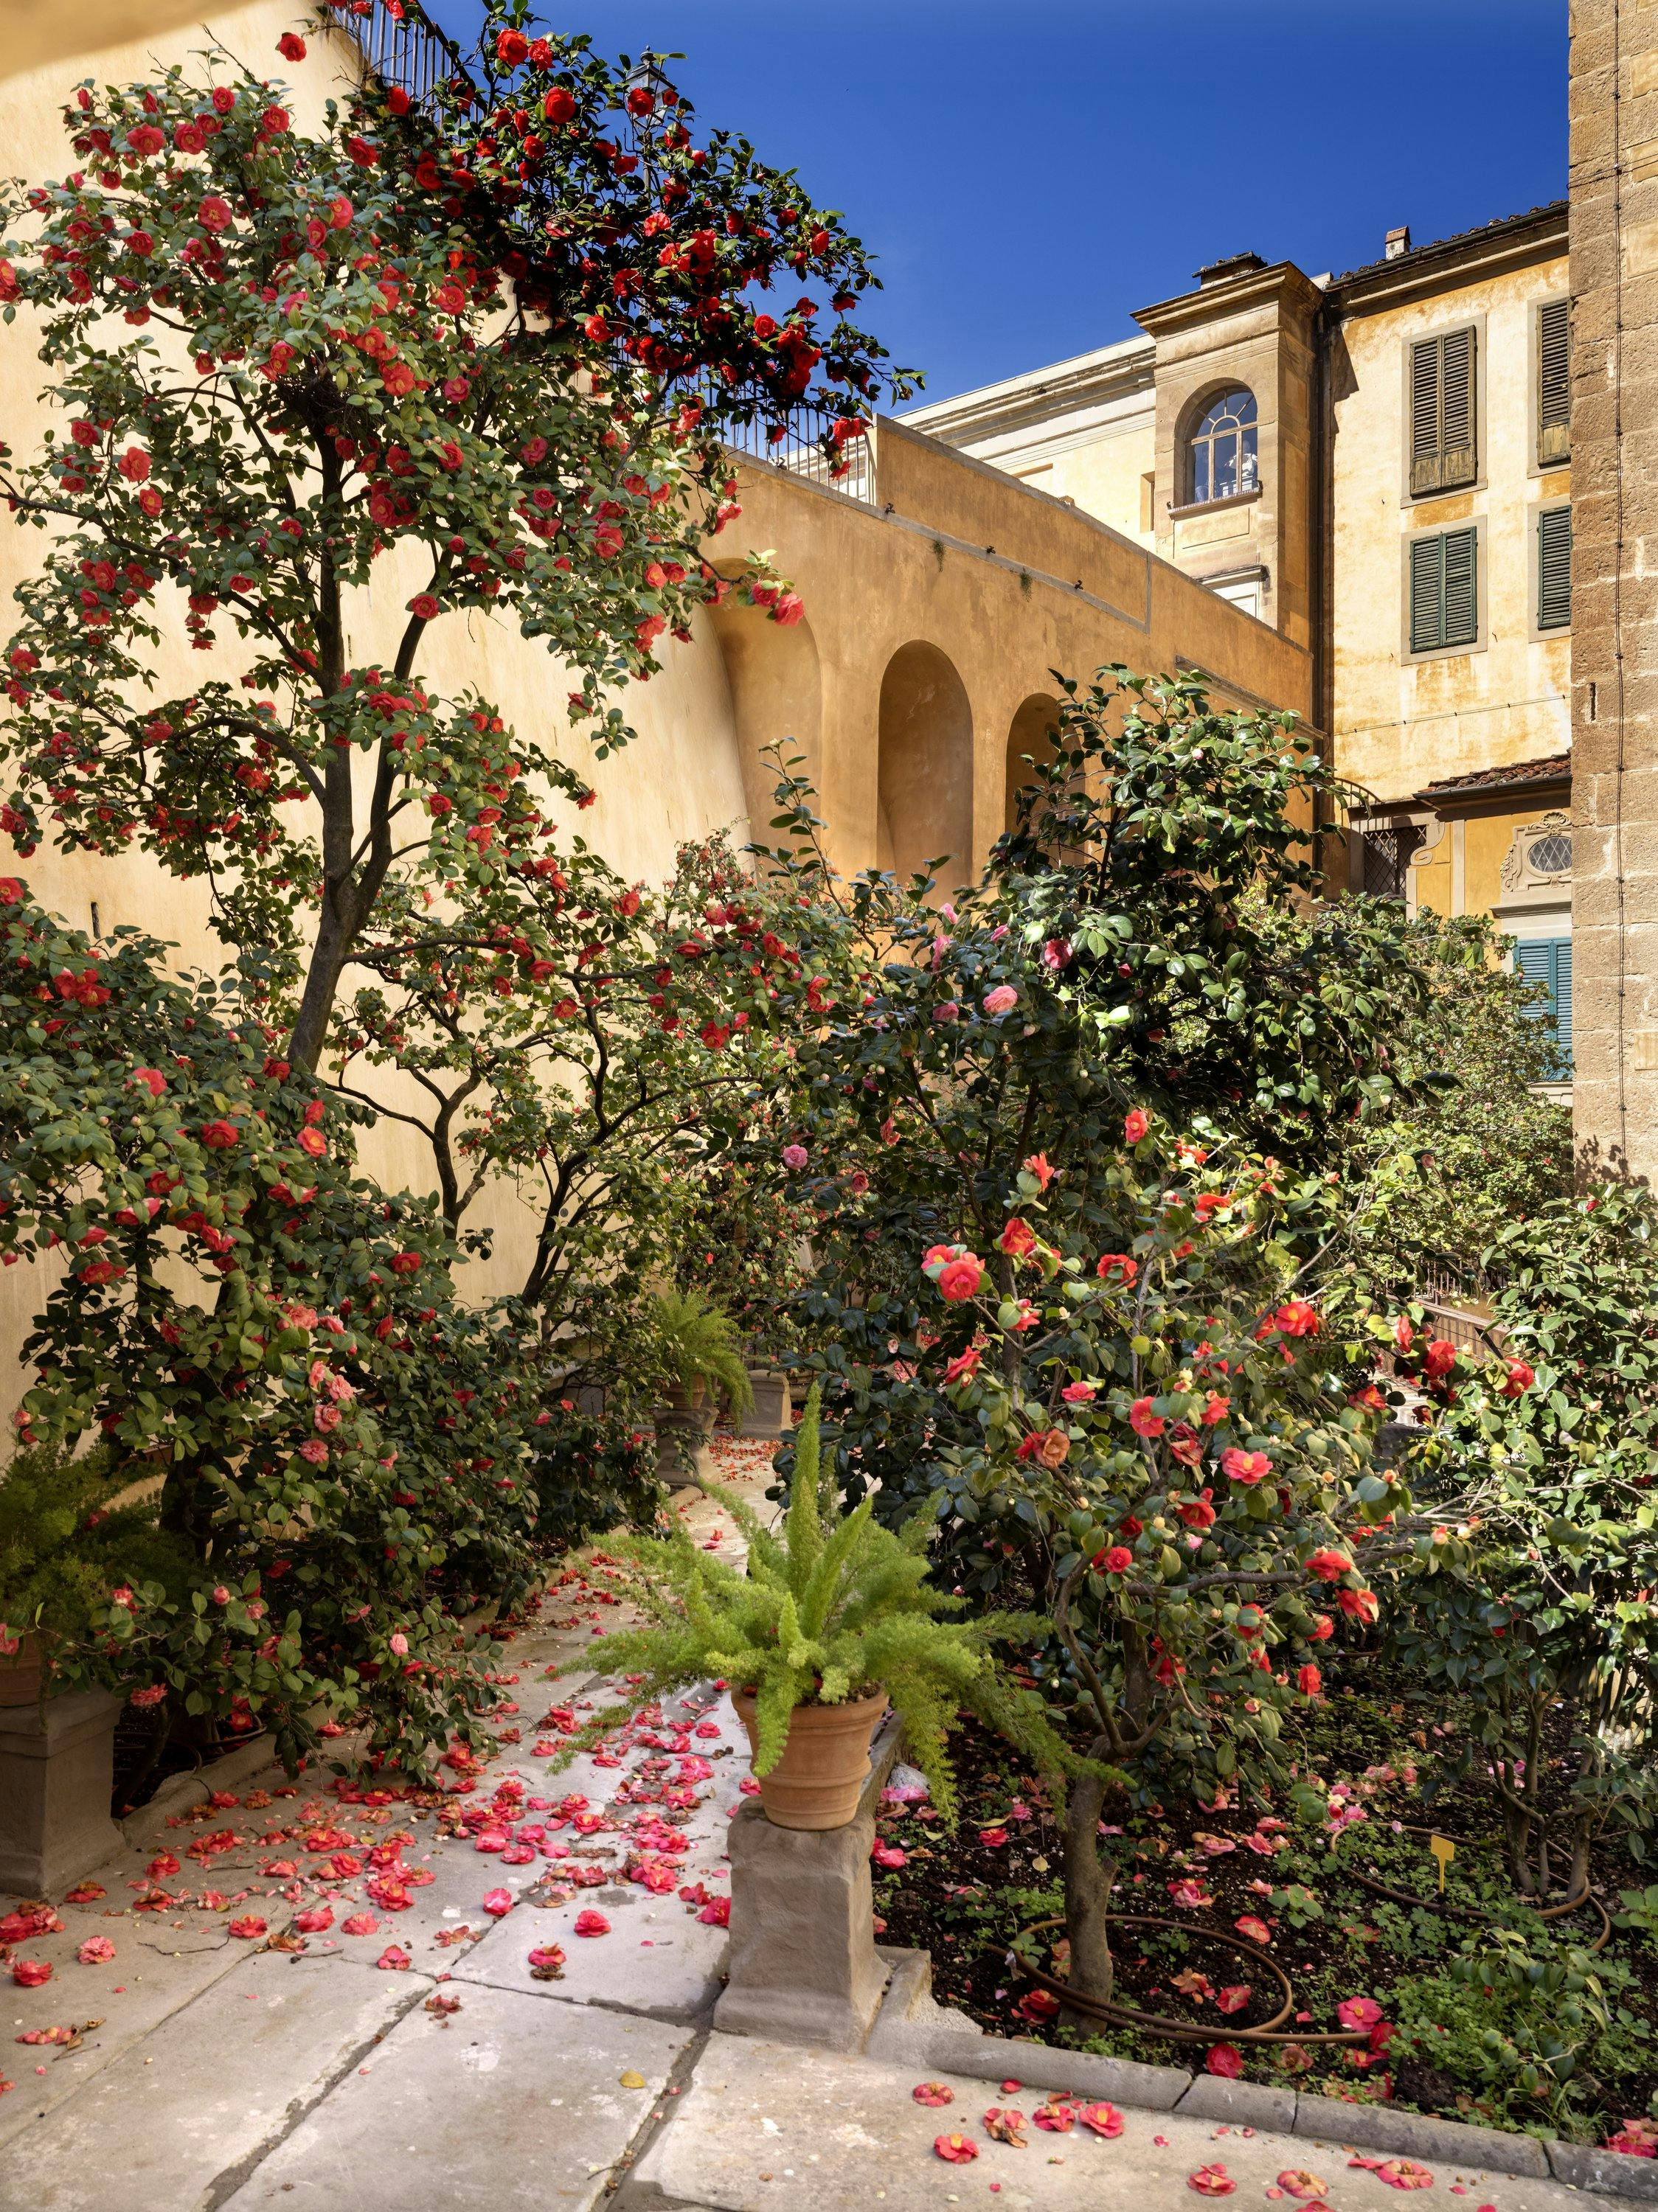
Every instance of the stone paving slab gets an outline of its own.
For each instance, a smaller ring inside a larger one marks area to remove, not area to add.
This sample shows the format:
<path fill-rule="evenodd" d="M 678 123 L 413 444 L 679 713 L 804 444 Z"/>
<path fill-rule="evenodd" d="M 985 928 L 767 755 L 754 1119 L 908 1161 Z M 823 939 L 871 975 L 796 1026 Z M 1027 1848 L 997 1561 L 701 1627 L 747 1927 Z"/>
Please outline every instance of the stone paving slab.
<path fill-rule="evenodd" d="M 103 2069 L 5 2150 L 0 2202 L 34 2212 L 195 2212 L 224 2177 L 247 2168 L 343 2075 L 363 2060 L 406 2007 L 418 2003 L 432 1985 L 423 1979 L 334 1960 L 315 1962 L 261 1952 L 247 1957 L 204 1993 Z"/>
<path fill-rule="evenodd" d="M 658 1897 L 629 1884 L 583 1892 L 567 1905 L 549 1909 L 524 1904 L 506 1917 L 453 1968 L 454 1984 L 479 1984 L 532 1994 L 552 1994 L 578 2005 L 607 2005 L 661 2020 L 692 2021 L 707 2017 L 719 1993 L 728 1935 L 725 1928 L 700 1923 L 674 1896 Z M 527 1960 L 530 1949 L 555 1943 L 564 1948 L 567 1961 L 560 1980 L 542 1983 L 533 1978 Z M 576 1917 L 584 1909 L 599 1910 L 612 1923 L 612 1934 L 594 1939 L 574 1935 Z"/>
<path fill-rule="evenodd" d="M 376 2054 L 303 2120 L 223 2206 L 229 2212 L 492 2212 L 533 2206 L 539 2212 L 584 2212 L 598 2201 L 620 2157 L 659 2109 L 672 2068 L 690 2041 L 688 2031 L 488 1988 L 467 1987 L 458 2012 L 443 2023 L 418 2008 L 402 2021 Z M 133 2198 L 147 2212 L 162 2212 L 160 2202 Z M 625 2086 L 628 2075 L 643 2076 L 643 2086 Z"/>
<path fill-rule="evenodd" d="M 1238 2203 L 1259 2203 L 1284 2169 L 1310 2170 L 1329 2185 L 1322 2196 L 1333 2212 L 1381 2212 L 1399 2202 L 1396 2191 L 1368 2171 L 1350 2168 L 1342 2146 L 1168 2114 L 1125 2110 L 1125 2133 L 1115 2140 L 1029 2130 L 1029 2148 L 1016 2149 L 990 2139 L 980 2123 L 987 2108 L 1013 2106 L 1030 2117 L 1042 2094 L 1009 2093 L 979 2079 L 938 2075 L 956 2094 L 948 2108 L 920 2107 L 911 2096 L 919 2075 L 870 2062 L 717 2035 L 706 2045 L 669 2126 L 658 2135 L 615 2198 L 616 2212 L 648 2212 L 665 2205 L 706 2207 L 718 2212 L 863 2212 L 877 2203 L 903 2212 L 941 2212 L 950 2204 L 993 2205 L 1003 2212 L 1170 2212 L 1193 2201 L 1187 2178 L 1200 2167 L 1221 2161 L 1235 2182 Z M 1466 2191 L 1467 2212 L 1566 2212 L 1582 2199 L 1557 2182 L 1487 2174 L 1472 2166 L 1434 2165 L 1434 2203 L 1443 2207 L 1452 2189 Z M 969 2164 L 948 2164 L 933 2154 L 934 2137 L 954 2129 L 976 2142 L 980 2154 Z"/>

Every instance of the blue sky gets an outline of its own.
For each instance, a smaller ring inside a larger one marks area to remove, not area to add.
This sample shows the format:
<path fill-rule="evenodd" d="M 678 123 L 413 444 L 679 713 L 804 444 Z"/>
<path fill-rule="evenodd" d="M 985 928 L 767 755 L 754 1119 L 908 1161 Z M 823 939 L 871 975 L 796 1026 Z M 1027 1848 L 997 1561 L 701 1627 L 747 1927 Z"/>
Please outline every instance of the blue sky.
<path fill-rule="evenodd" d="M 701 123 L 741 129 L 767 159 L 797 168 L 819 202 L 839 208 L 876 255 L 886 289 L 871 299 L 869 321 L 899 360 L 926 372 L 928 398 L 940 398 L 1133 334 L 1132 309 L 1183 290 L 1198 264 L 1247 247 L 1320 274 L 1379 258 L 1387 228 L 1407 222 L 1418 244 L 1564 194 L 1566 170 L 1566 0 L 842 0 L 812 9 L 753 0 L 572 0 L 545 19 L 612 52 L 684 52 L 671 73 L 696 101 Z M 435 15 L 458 36 L 477 18 L 470 0 L 428 0 Z"/>

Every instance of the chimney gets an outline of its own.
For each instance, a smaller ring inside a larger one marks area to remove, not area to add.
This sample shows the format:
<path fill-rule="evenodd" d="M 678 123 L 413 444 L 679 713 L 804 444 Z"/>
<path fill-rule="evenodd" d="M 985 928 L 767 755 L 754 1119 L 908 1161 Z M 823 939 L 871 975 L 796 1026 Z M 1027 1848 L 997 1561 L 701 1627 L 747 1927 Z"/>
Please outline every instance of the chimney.
<path fill-rule="evenodd" d="M 1385 258 L 1391 260 L 1408 253 L 1411 249 L 1411 232 L 1407 224 L 1387 231 L 1385 237 Z"/>

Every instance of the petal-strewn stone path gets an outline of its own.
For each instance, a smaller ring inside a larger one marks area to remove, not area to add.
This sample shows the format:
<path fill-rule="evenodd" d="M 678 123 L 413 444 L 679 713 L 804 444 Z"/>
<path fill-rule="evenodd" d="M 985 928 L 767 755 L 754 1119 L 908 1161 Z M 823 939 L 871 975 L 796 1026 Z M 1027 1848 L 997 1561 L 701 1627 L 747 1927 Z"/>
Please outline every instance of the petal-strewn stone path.
<path fill-rule="evenodd" d="M 0 2206 L 37 2212 L 506 2212 L 691 2207 L 714 2212 L 976 2204 L 1067 2211 L 1188 2203 L 1188 2175 L 1220 2160 L 1242 2199 L 1259 2203 L 1282 2169 L 1313 2166 L 1329 2180 L 1332 2212 L 1377 2212 L 1393 2195 L 1374 2174 L 1307 2142 L 1131 2111 L 1120 2139 L 1036 2134 L 1024 2151 L 989 2139 L 979 2121 L 990 2106 L 1042 2101 L 957 2076 L 948 2112 L 914 2103 L 915 2070 L 710 2033 L 726 1937 L 726 1826 L 749 1775 L 746 1746 L 724 1698 L 689 1697 L 553 1775 L 547 1753 L 612 1689 L 594 1667 L 616 1613 L 576 1577 L 553 1589 L 503 1665 L 497 1752 L 439 1807 L 418 1810 L 327 1774 L 257 1773 L 107 1865 L 12 1953 L 52 1969 L 38 1987 L 1 1981 Z M 1434 2186 L 1468 2197 L 1468 2212 L 1564 2212 L 1571 2194 L 1557 2185 L 1443 2171 Z M 703 1541 L 740 1556 L 728 1515 L 704 1499 L 686 1510 Z M 759 1498 L 765 1449 L 726 1447 L 721 1471 Z M 980 2156 L 955 2166 L 933 2154 L 942 2125 L 975 2138 Z M 553 1664 L 588 1670 L 546 1681 Z"/>

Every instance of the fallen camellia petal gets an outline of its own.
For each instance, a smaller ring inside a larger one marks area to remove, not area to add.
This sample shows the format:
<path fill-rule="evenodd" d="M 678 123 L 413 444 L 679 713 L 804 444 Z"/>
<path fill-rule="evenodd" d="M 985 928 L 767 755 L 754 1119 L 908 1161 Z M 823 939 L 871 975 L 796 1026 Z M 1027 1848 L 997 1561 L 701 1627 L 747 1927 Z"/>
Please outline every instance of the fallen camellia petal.
<path fill-rule="evenodd" d="M 1110 2103 L 1102 2101 L 1083 2107 L 1077 2115 L 1081 2122 L 1094 2134 L 1105 2139 L 1115 2139 L 1123 2134 L 1125 2126 L 1124 2115 Z"/>
<path fill-rule="evenodd" d="M 1021 1999 L 1015 2009 L 1024 2019 L 1034 2024 L 1045 2024 L 1055 2018 L 1060 2008 L 1060 2000 L 1050 1991 L 1039 1988 L 1032 1990 Z"/>
<path fill-rule="evenodd" d="M 1378 2178 L 1397 2190 L 1413 2191 L 1433 2186 L 1433 2172 L 1412 2160 L 1402 2158 L 1384 2162 L 1373 2168 Z"/>
<path fill-rule="evenodd" d="M 1209 2072 L 1223 2079 L 1234 2080 L 1240 2077 L 1243 2069 L 1243 2055 L 1234 2045 L 1223 2041 L 1212 2045 L 1207 2053 L 1206 2066 Z"/>
<path fill-rule="evenodd" d="M 947 2085 L 936 2081 L 925 2081 L 916 2086 L 911 2092 L 914 2101 L 927 2106 L 943 2106 L 954 2102 L 954 2091 Z"/>
<path fill-rule="evenodd" d="M 966 2163 L 978 2156 L 978 2146 L 968 2138 L 958 2133 L 936 2136 L 933 2148 L 936 2155 L 948 2163 Z"/>
<path fill-rule="evenodd" d="M 75 1904 L 90 1903 L 102 1899 L 108 1894 L 105 1887 L 95 1881 L 88 1880 L 81 1882 L 65 1893 L 65 1902 Z"/>
<path fill-rule="evenodd" d="M 103 1963 L 115 1958 L 116 1946 L 108 1937 L 94 1936 L 85 1940 L 78 1948 L 76 1954 L 78 1961 L 85 1966 Z"/>
<path fill-rule="evenodd" d="M 482 1910 L 494 1917 L 503 1917 L 513 1909 L 515 1900 L 509 1892 L 503 1888 L 496 1888 L 486 1893 L 482 1900 Z"/>
<path fill-rule="evenodd" d="M 582 1911 L 577 1917 L 574 1924 L 574 1934 L 582 1937 L 600 1937 L 611 1932 L 611 1924 L 606 1916 L 596 1911 L 589 1909 Z"/>
<path fill-rule="evenodd" d="M 899 1846 L 878 1842 L 872 1849 L 871 1856 L 875 1863 L 884 1869 L 895 1870 L 906 1865 L 906 1854 Z"/>
<path fill-rule="evenodd" d="M 342 1923 L 342 1934 L 356 1936 L 370 1936 L 379 1931 L 380 1921 L 372 1914 L 365 1912 L 352 1915 Z"/>
<path fill-rule="evenodd" d="M 1077 2116 L 1074 2107 L 1056 2092 L 1042 2105 L 1036 2108 L 1033 2115 L 1033 2123 L 1039 2128 L 1050 2132 L 1069 2132 L 1075 2125 Z"/>
<path fill-rule="evenodd" d="M 1217 2007 L 1223 2014 L 1230 2014 L 1243 2009 L 1247 2003 L 1252 1992 L 1250 1984 L 1224 1986 L 1216 1994 L 1215 1999 Z"/>
<path fill-rule="evenodd" d="M 394 1944 L 387 1946 L 375 1963 L 377 1968 L 387 1971 L 407 1971 L 412 1964 L 411 1955 L 399 1946 Z"/>
<path fill-rule="evenodd" d="M 1001 2083 L 1001 2094 L 1006 2096 L 1020 2094 L 1023 2087 L 1022 2081 L 1009 2077 Z"/>
<path fill-rule="evenodd" d="M 1329 2185 L 1322 2179 L 1306 2169 L 1286 2169 L 1277 2175 L 1277 2185 L 1289 2196 L 1304 2202 L 1325 2197 Z"/>
<path fill-rule="evenodd" d="M 1223 2164 L 1216 2162 L 1198 2168 L 1188 2176 L 1188 2187 L 1197 2193 L 1208 2197 L 1220 2197 L 1234 2193 L 1237 2183 L 1228 2172 Z"/>
<path fill-rule="evenodd" d="M 1234 1929 L 1247 1939 L 1261 1945 L 1271 1944 L 1272 1932 L 1259 1917 L 1248 1914 L 1239 1917 L 1234 1922 Z"/>
<path fill-rule="evenodd" d="M 984 2130 L 991 2137 L 1013 2148 L 1022 2148 L 1028 2147 L 1024 2132 L 1026 2122 L 1024 2114 L 1017 2110 L 991 2107 L 982 2115 Z"/>
<path fill-rule="evenodd" d="M 1282 2071 L 1294 2075 L 1308 2071 L 1315 2063 L 1313 2055 L 1305 2045 L 1297 2042 L 1292 2042 L 1281 2045 L 1277 2052 L 1276 2063 Z"/>
<path fill-rule="evenodd" d="M 561 1946 L 554 1944 L 534 1948 L 527 1954 L 527 1962 L 532 1978 L 546 1980 L 561 1978 L 566 1956 Z"/>
<path fill-rule="evenodd" d="M 233 1937 L 251 1941 L 265 1936 L 267 1931 L 267 1922 L 258 1915 L 245 1915 L 233 1920 L 229 1924 L 228 1933 Z"/>
<path fill-rule="evenodd" d="M 296 1914 L 292 1923 L 294 1929 L 302 1934 L 321 1933 L 333 1925 L 332 1909 L 327 1904 L 321 1904 Z"/>

